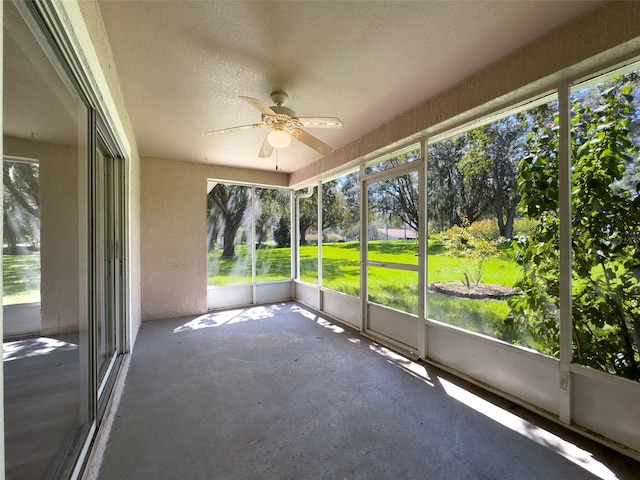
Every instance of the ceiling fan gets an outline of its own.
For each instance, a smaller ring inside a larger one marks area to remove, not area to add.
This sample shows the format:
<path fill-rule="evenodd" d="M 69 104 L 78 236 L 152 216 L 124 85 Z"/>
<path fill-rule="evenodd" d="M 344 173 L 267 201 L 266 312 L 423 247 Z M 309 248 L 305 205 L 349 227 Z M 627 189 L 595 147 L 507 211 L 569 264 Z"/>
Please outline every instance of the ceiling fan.
<path fill-rule="evenodd" d="M 330 154 L 334 149 L 301 128 L 340 128 L 344 125 L 338 117 L 300 117 L 291 109 L 284 106 L 288 99 L 288 95 L 284 91 L 275 90 L 270 96 L 275 105 L 269 107 L 257 99 L 244 96 L 239 97 L 262 113 L 262 122 L 254 124 L 234 127 L 207 132 L 206 135 L 214 135 L 241 130 L 269 127 L 272 131 L 267 134 L 258 155 L 261 158 L 271 157 L 274 147 L 279 149 L 288 147 L 293 138 L 324 155 Z"/>

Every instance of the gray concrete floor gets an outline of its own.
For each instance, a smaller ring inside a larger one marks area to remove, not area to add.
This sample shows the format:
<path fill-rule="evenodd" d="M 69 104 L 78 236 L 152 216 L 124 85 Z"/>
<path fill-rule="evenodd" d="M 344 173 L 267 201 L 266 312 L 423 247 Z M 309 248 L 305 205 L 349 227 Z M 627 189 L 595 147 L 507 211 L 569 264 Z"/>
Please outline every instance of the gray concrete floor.
<path fill-rule="evenodd" d="M 213 313 L 205 316 L 143 322 L 131 361 L 122 397 L 110 434 L 99 476 L 100 480 L 143 479 L 505 479 L 546 479 L 639 478 L 640 464 L 540 418 L 427 365 L 408 361 L 359 335 L 327 321 L 297 303 L 286 303 Z"/>

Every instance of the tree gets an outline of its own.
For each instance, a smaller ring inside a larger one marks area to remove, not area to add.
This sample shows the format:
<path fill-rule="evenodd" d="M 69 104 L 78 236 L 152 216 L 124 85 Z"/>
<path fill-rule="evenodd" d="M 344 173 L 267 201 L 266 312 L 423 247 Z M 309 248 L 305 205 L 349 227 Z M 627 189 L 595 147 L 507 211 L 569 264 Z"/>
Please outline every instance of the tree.
<path fill-rule="evenodd" d="M 245 219 L 245 213 L 249 204 L 250 196 L 250 188 L 245 186 L 233 185 L 229 185 L 217 183 L 208 194 L 209 204 L 214 208 L 210 208 L 210 212 L 216 211 L 219 212 L 223 227 L 223 249 L 222 258 L 233 258 L 235 255 L 235 240 L 236 234 Z"/>
<path fill-rule="evenodd" d="M 281 216 L 276 227 L 274 231 L 274 239 L 278 248 L 284 248 L 290 246 L 290 236 L 289 219 L 284 216 Z"/>
<path fill-rule="evenodd" d="M 518 163 L 523 154 L 525 143 L 525 136 L 528 123 L 526 119 L 527 114 L 521 113 L 497 121 L 488 126 L 489 143 L 485 146 L 491 161 L 491 175 L 490 188 L 492 199 L 492 206 L 501 237 L 512 239 L 514 223 L 520 198 L 517 188 L 518 180 Z"/>
<path fill-rule="evenodd" d="M 215 253 L 218 236 L 223 223 L 221 211 L 214 200 L 214 196 L 210 191 L 207 197 L 207 241 L 208 253 Z"/>
<path fill-rule="evenodd" d="M 359 238 L 360 210 L 361 205 L 360 178 L 358 171 L 348 174 L 341 178 L 341 192 L 344 199 L 344 207 L 342 217 L 342 222 L 341 226 L 344 236 L 348 239 Z"/>
<path fill-rule="evenodd" d="M 462 181 L 461 175 L 457 168 L 457 159 L 461 157 L 466 146 L 466 136 L 462 135 L 452 139 L 446 140 L 429 146 L 427 161 L 427 178 L 428 220 L 431 228 L 437 231 L 445 230 L 459 222 L 459 191 L 458 186 Z"/>
<path fill-rule="evenodd" d="M 255 226 L 257 248 L 261 248 L 264 242 L 268 241 L 270 236 L 277 224 L 277 219 L 285 215 L 289 216 L 290 195 L 289 191 L 269 188 L 256 188 L 256 195 L 257 199 L 255 217 L 256 221 Z"/>
<path fill-rule="evenodd" d="M 458 262 L 463 271 L 463 282 L 469 291 L 478 286 L 481 282 L 486 261 L 497 254 L 498 250 L 495 244 L 479 235 L 469 228 L 470 224 L 467 220 L 463 218 L 461 226 L 456 225 L 449 229 L 443 236 L 444 245 L 448 253 L 454 257 Z"/>
<path fill-rule="evenodd" d="M 633 96 L 629 78 L 620 77 L 605 88 L 598 86 L 598 104 L 575 102 L 572 111 L 572 214 L 573 288 L 572 303 L 574 360 L 581 364 L 640 381 L 640 197 L 624 187 L 621 182 L 629 165 L 638 163 L 638 147 L 630 141 Z M 531 236 L 518 242 L 518 259 L 526 273 L 517 285 L 522 294 L 511 302 L 515 320 L 523 323 L 531 332 L 541 351 L 554 354 L 558 352 L 558 248 L 559 242 L 558 199 L 558 137 L 554 132 L 558 120 L 554 124 L 543 126 L 529 138 L 530 154 L 524 157 L 520 165 L 521 208 L 524 215 L 540 221 Z"/>
<path fill-rule="evenodd" d="M 36 163 L 5 161 L 3 165 L 3 184 L 5 192 L 3 196 L 4 213 L 3 226 L 5 241 L 8 245 L 9 253 L 18 254 L 18 243 L 29 243 L 33 245 L 39 245 L 40 208 L 39 203 L 39 167 Z"/>
<path fill-rule="evenodd" d="M 346 201 L 342 193 L 340 182 L 338 179 L 324 183 L 322 186 L 323 208 L 322 212 L 323 236 L 323 241 L 326 241 L 326 235 L 330 229 L 337 229 L 343 225 L 346 206 Z"/>
<path fill-rule="evenodd" d="M 322 185 L 322 206 L 323 210 L 322 229 L 323 230 L 337 226 L 342 222 L 342 208 L 344 201 L 340 192 L 337 188 L 335 182 L 328 182 Z M 307 199 L 300 199 L 299 225 L 300 233 L 300 245 L 306 245 L 306 234 L 309 229 L 315 226 L 317 229 L 317 189 L 314 189 L 313 195 Z"/>
<path fill-rule="evenodd" d="M 415 231 L 419 231 L 419 211 L 418 178 L 417 172 L 412 172 L 371 183 L 368 193 L 368 202 L 370 211 L 375 213 L 380 217 L 381 221 L 386 222 L 386 217 L 391 211 L 404 224 Z M 407 163 L 420 155 L 420 151 L 413 151 L 393 158 L 383 163 L 381 167 L 372 167 L 373 172 Z"/>
<path fill-rule="evenodd" d="M 299 241 L 301 246 L 307 245 L 306 236 L 307 231 L 315 224 L 317 229 L 317 190 L 314 186 L 314 190 L 312 196 L 308 198 L 299 198 L 299 233 L 300 237 Z"/>

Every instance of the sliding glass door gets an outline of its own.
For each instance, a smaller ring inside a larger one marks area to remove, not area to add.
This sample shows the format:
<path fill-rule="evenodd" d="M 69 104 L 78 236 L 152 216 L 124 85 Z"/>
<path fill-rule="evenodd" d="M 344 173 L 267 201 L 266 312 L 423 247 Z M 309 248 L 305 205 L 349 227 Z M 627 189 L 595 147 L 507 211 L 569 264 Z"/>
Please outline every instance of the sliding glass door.
<path fill-rule="evenodd" d="M 5 469 L 3 479 L 69 478 L 80 474 L 83 458 L 105 410 L 124 345 L 126 292 L 124 267 L 126 250 L 124 162 L 102 122 L 98 111 L 59 52 L 46 27 L 46 18 L 38 3 L 3 2 L 3 208 L 3 344 Z"/>
<path fill-rule="evenodd" d="M 93 187 L 94 207 L 93 211 L 94 277 L 95 286 L 94 303 L 95 327 L 95 348 L 98 392 L 100 396 L 115 362 L 123 331 L 124 303 L 123 249 L 124 241 L 124 220 L 123 199 L 124 189 L 123 160 L 111 155 L 103 142 L 98 142 L 94 164 Z"/>

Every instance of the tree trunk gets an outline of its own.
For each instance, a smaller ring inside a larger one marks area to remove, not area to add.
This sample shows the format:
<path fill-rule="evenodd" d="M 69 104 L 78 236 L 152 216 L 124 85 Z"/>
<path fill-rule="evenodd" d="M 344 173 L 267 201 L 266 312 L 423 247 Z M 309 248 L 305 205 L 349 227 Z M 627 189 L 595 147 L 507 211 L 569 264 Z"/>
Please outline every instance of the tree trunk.
<path fill-rule="evenodd" d="M 307 228 L 304 228 L 304 230 L 301 226 L 300 231 L 300 245 L 303 246 L 307 246 L 306 235 Z"/>
<path fill-rule="evenodd" d="M 237 230 L 232 228 L 225 228 L 223 235 L 223 244 L 224 242 L 223 249 L 222 258 L 233 258 L 235 255 L 235 235 Z"/>
<path fill-rule="evenodd" d="M 10 223 L 6 221 L 6 214 L 5 216 L 4 235 L 4 239 L 8 246 L 8 253 L 12 255 L 18 254 L 17 241 L 17 236 L 13 228 Z"/>
<path fill-rule="evenodd" d="M 514 223 L 515 219 L 516 210 L 514 207 L 512 210 L 508 212 L 507 222 L 506 223 L 504 227 L 504 233 L 501 233 L 502 236 L 507 239 L 511 239 L 513 236 Z"/>

